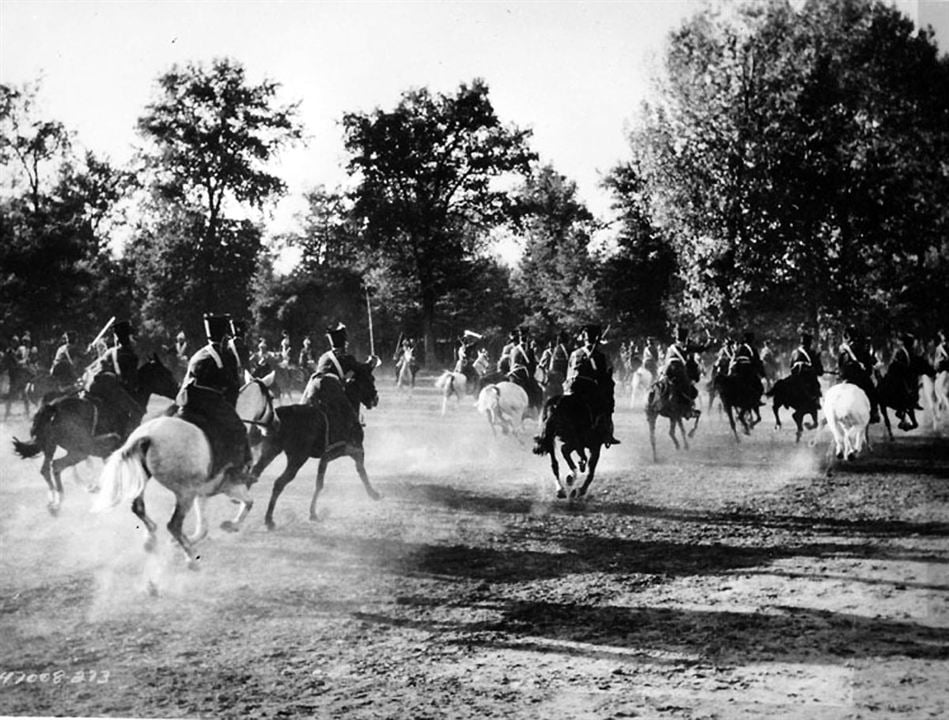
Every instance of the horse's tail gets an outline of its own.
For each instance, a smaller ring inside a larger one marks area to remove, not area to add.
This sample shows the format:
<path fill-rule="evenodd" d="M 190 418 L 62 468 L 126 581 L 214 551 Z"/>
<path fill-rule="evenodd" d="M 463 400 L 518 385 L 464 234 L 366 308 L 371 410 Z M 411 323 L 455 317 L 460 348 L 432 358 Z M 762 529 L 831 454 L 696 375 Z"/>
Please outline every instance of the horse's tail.
<path fill-rule="evenodd" d="M 143 460 L 152 440 L 146 433 L 134 432 L 122 447 L 111 454 L 104 465 L 100 480 L 100 490 L 91 508 L 92 512 L 100 512 L 111 509 L 120 504 L 126 503 L 137 497 L 144 491 L 149 476 Z"/>
<path fill-rule="evenodd" d="M 14 450 L 18 456 L 25 459 L 34 457 L 42 451 L 44 446 L 48 429 L 55 417 L 58 409 L 55 404 L 41 406 L 34 416 L 31 426 L 29 441 L 23 441 L 13 438 Z"/>
<path fill-rule="evenodd" d="M 445 370 L 443 374 L 436 379 L 435 383 L 435 387 L 439 389 L 444 389 L 453 378 L 452 372 Z"/>
<path fill-rule="evenodd" d="M 490 385 L 485 387 L 479 395 L 475 405 L 478 411 L 482 413 L 493 412 L 497 413 L 500 409 L 500 389 L 495 385 Z"/>

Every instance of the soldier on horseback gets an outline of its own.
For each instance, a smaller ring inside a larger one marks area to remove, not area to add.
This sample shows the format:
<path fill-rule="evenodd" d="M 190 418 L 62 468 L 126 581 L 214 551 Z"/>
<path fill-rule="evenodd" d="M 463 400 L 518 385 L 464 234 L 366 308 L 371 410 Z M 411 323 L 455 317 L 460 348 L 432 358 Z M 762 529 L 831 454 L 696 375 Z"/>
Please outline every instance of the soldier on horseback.
<path fill-rule="evenodd" d="M 659 350 L 654 336 L 648 336 L 645 341 L 641 359 L 643 368 L 649 372 L 655 377 L 658 370 L 659 358 Z"/>
<path fill-rule="evenodd" d="M 289 368 L 292 363 L 292 353 L 291 342 L 287 331 L 283 331 L 282 334 L 279 353 L 281 358 L 280 363 L 284 368 Z"/>
<path fill-rule="evenodd" d="M 249 363 L 250 373 L 252 377 L 259 378 L 267 376 L 273 369 L 273 354 L 269 350 L 269 346 L 265 338 L 261 338 L 258 344 L 258 348 L 250 357 Z"/>
<path fill-rule="evenodd" d="M 114 342 L 98 359 L 92 368 L 91 375 L 86 387 L 87 395 L 102 401 L 102 411 L 106 418 L 106 426 L 115 430 L 122 437 L 126 437 L 139 422 L 146 410 L 134 400 L 133 395 L 137 390 L 138 380 L 138 357 L 132 344 L 133 327 L 129 321 L 123 320 L 114 323 L 112 327 Z"/>
<path fill-rule="evenodd" d="M 688 404 L 690 414 L 684 417 L 690 417 L 694 410 L 694 402 L 698 394 L 697 388 L 693 387 L 699 376 L 698 367 L 693 357 L 695 353 L 705 351 L 708 346 L 689 343 L 689 331 L 683 327 L 677 327 L 675 341 L 668 346 L 661 371 L 661 388 L 668 400 L 672 400 L 676 394 Z"/>
<path fill-rule="evenodd" d="M 819 403 L 821 397 L 820 378 L 824 372 L 819 352 L 815 351 L 812 347 L 813 338 L 810 333 L 802 332 L 800 338 L 800 345 L 790 355 L 790 371 L 792 376 L 799 377 L 809 396 Z"/>
<path fill-rule="evenodd" d="M 528 328 L 524 327 L 517 332 L 517 342 L 510 352 L 510 370 L 508 376 L 510 380 L 524 389 L 528 396 L 530 407 L 540 407 L 543 401 L 543 391 L 536 379 L 535 375 L 538 365 Z"/>
<path fill-rule="evenodd" d="M 518 330 L 513 330 L 509 332 L 508 340 L 502 348 L 499 357 L 497 365 L 497 372 L 507 375 L 511 370 L 511 365 L 510 360 L 511 354 L 518 341 Z"/>
<path fill-rule="evenodd" d="M 235 408 L 242 381 L 237 355 L 229 343 L 232 327 L 230 316 L 205 314 L 203 318 L 208 343 L 190 357 L 187 371 L 177 398 L 177 416 L 199 427 L 206 434 L 212 455 L 212 467 L 209 477 L 213 477 L 223 470 L 227 482 L 244 482 L 251 456 L 245 427 Z"/>
<path fill-rule="evenodd" d="M 915 364 L 913 354 L 916 342 L 915 336 L 908 332 L 900 335 L 897 339 L 897 346 L 891 359 L 888 371 L 898 382 L 906 407 L 920 410 L 922 409 L 918 404 L 919 395 L 918 382 L 918 375 L 915 370 Z M 901 418 L 902 412 L 898 411 L 897 415 Z"/>
<path fill-rule="evenodd" d="M 466 379 L 467 386 L 474 389 L 477 385 L 477 371 L 474 366 L 474 360 L 477 354 L 475 348 L 477 342 L 482 336 L 469 330 L 465 330 L 464 334 L 459 338 L 459 342 L 456 350 L 456 364 L 454 368 L 454 372 L 463 374 Z"/>
<path fill-rule="evenodd" d="M 840 345 L 838 359 L 838 373 L 843 381 L 856 385 L 865 392 L 870 402 L 871 408 L 870 423 L 876 423 L 880 421 L 878 406 L 877 394 L 872 380 L 871 373 L 874 366 L 874 361 L 854 328 L 848 328 L 844 333 L 843 341 Z"/>
<path fill-rule="evenodd" d="M 347 351 L 348 335 L 345 325 L 339 322 L 334 326 L 329 327 L 326 334 L 331 348 L 323 353 L 317 361 L 314 377 L 311 381 L 314 404 L 323 409 L 328 419 L 329 431 L 328 446 L 349 441 L 361 443 L 363 438 L 363 431 L 357 413 L 345 392 L 345 385 L 354 375 L 359 364 L 353 355 Z M 375 364 L 375 359 L 371 358 L 369 362 Z"/>
<path fill-rule="evenodd" d="M 61 392 L 75 387 L 79 378 L 73 356 L 75 354 L 76 332 L 67 330 L 62 337 L 62 343 L 56 350 L 50 370 L 50 375 L 56 383 Z"/>
<path fill-rule="evenodd" d="M 301 349 L 298 358 L 298 364 L 304 376 L 304 379 L 308 378 L 315 370 L 316 362 L 317 359 L 312 347 L 312 342 L 309 336 L 303 338 Z"/>
<path fill-rule="evenodd" d="M 764 368 L 756 346 L 754 332 L 745 332 L 742 341 L 736 348 L 729 367 L 729 374 L 741 379 L 745 385 L 749 388 L 751 393 L 759 398 L 764 391 L 762 380 L 764 376 Z"/>
<path fill-rule="evenodd" d="M 571 353 L 568 364 L 564 394 L 582 397 L 591 409 L 594 430 L 598 431 L 602 442 L 606 447 L 619 444 L 619 440 L 615 438 L 612 417 L 615 405 L 613 371 L 608 362 L 605 355 L 598 347 L 602 333 L 600 325 L 590 324 L 583 327 L 580 337 L 583 344 Z"/>

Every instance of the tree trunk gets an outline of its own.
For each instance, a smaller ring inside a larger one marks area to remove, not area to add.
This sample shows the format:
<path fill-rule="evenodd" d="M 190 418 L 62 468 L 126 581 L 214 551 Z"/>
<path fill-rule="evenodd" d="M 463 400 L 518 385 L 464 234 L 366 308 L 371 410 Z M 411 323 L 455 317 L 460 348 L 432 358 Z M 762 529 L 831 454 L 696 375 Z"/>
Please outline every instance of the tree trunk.
<path fill-rule="evenodd" d="M 438 359 L 436 356 L 437 349 L 434 324 L 435 316 L 435 299 L 434 294 L 429 290 L 423 289 L 422 296 L 422 313 L 423 333 L 425 357 L 425 367 L 429 369 L 437 367 Z"/>

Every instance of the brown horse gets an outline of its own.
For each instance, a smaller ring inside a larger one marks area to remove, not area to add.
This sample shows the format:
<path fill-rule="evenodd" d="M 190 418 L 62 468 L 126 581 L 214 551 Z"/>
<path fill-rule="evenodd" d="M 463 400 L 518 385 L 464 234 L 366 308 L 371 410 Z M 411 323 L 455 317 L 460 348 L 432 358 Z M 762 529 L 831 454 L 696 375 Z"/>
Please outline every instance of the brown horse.
<path fill-rule="evenodd" d="M 557 487 L 557 498 L 583 498 L 593 480 L 602 448 L 601 433 L 594 425 L 594 415 L 590 406 L 580 395 L 568 394 L 552 398 L 545 403 L 542 412 L 540 434 L 535 437 L 534 453 L 538 455 L 549 455 L 551 467 Z M 556 450 L 558 440 L 560 445 L 560 454 L 570 469 L 565 478 L 561 480 Z M 585 480 L 579 488 L 575 487 L 575 481 L 578 473 L 586 473 Z M 577 462 L 572 458 L 577 455 Z"/>
<path fill-rule="evenodd" d="M 126 429 L 118 427 L 107 406 L 100 401 L 77 395 L 69 395 L 55 399 L 39 408 L 32 421 L 30 441 L 22 441 L 14 438 L 14 450 L 22 458 L 31 458 L 43 452 L 44 458 L 40 471 L 49 488 L 48 510 L 55 516 L 60 508 L 63 490 L 61 472 L 91 456 L 104 458 L 122 444 Z M 150 395 L 156 394 L 173 399 L 179 389 L 170 370 L 162 364 L 156 354 L 138 369 L 138 386 L 132 396 L 142 410 L 134 425 L 138 424 L 145 413 Z M 57 448 L 63 448 L 68 453 L 64 456 L 54 459 Z"/>
<path fill-rule="evenodd" d="M 671 381 L 664 377 L 653 384 L 647 397 L 646 406 L 646 417 L 649 428 L 650 438 L 654 462 L 658 462 L 655 439 L 655 426 L 659 415 L 670 419 L 670 427 L 669 434 L 677 451 L 680 447 L 676 434 L 676 427 L 680 431 L 684 448 L 688 450 L 688 438 L 694 437 L 701 414 L 701 410 L 692 406 L 692 402 L 674 389 L 670 393 L 665 384 Z M 691 430 L 686 434 L 683 420 L 694 418 L 695 422 Z"/>
<path fill-rule="evenodd" d="M 344 456 L 351 456 L 368 495 L 375 501 L 381 497 L 372 487 L 365 469 L 365 457 L 361 425 L 353 436 L 337 443 L 330 443 L 331 425 L 342 420 L 333 416 L 333 409 L 302 403 L 282 406 L 276 409 L 277 422 L 274 431 L 255 439 L 259 445 L 259 458 L 251 470 L 252 477 L 258 478 L 270 463 L 281 453 L 286 454 L 287 464 L 282 474 L 275 479 L 264 521 L 268 529 L 274 529 L 273 513 L 279 496 L 309 458 L 319 458 L 315 489 L 310 506 L 310 520 L 316 520 L 316 502 L 323 487 L 327 463 Z M 358 366 L 354 376 L 345 386 L 346 396 L 357 415 L 360 405 L 372 410 L 379 402 L 373 371 L 377 365 L 375 359 Z M 310 393 L 309 387 L 304 397 Z"/>

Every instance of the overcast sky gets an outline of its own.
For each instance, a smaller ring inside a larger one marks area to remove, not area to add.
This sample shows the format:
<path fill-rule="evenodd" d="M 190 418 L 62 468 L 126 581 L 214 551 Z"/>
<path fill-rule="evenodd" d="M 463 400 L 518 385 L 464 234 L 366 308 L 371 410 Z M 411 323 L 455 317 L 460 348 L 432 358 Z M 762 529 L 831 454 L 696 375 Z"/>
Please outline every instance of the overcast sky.
<path fill-rule="evenodd" d="M 416 86 L 447 93 L 478 76 L 488 81 L 492 103 L 503 122 L 533 129 L 533 147 L 544 160 L 578 183 L 581 196 L 598 215 L 608 211 L 608 197 L 597 187 L 602 174 L 628 155 L 624 129 L 645 96 L 668 32 L 699 7 L 699 0 L 628 0 L 624 2 L 332 2 L 129 0 L 0 0 L 0 82 L 20 84 L 42 78 L 41 102 L 48 115 L 75 131 L 81 144 L 122 164 L 130 157 L 136 119 L 153 96 L 156 79 L 175 63 L 204 62 L 227 55 L 243 63 L 252 82 L 267 78 L 281 83 L 281 102 L 301 101 L 301 117 L 309 137 L 308 146 L 284 153 L 274 168 L 290 185 L 291 197 L 277 213 L 278 223 L 288 224 L 303 192 L 320 183 L 332 188 L 343 181 L 344 154 L 338 122 L 344 112 L 394 108 L 402 93 Z M 925 21 L 937 10 L 949 10 L 945 0 L 893 0 L 907 12 L 926 6 Z"/>

